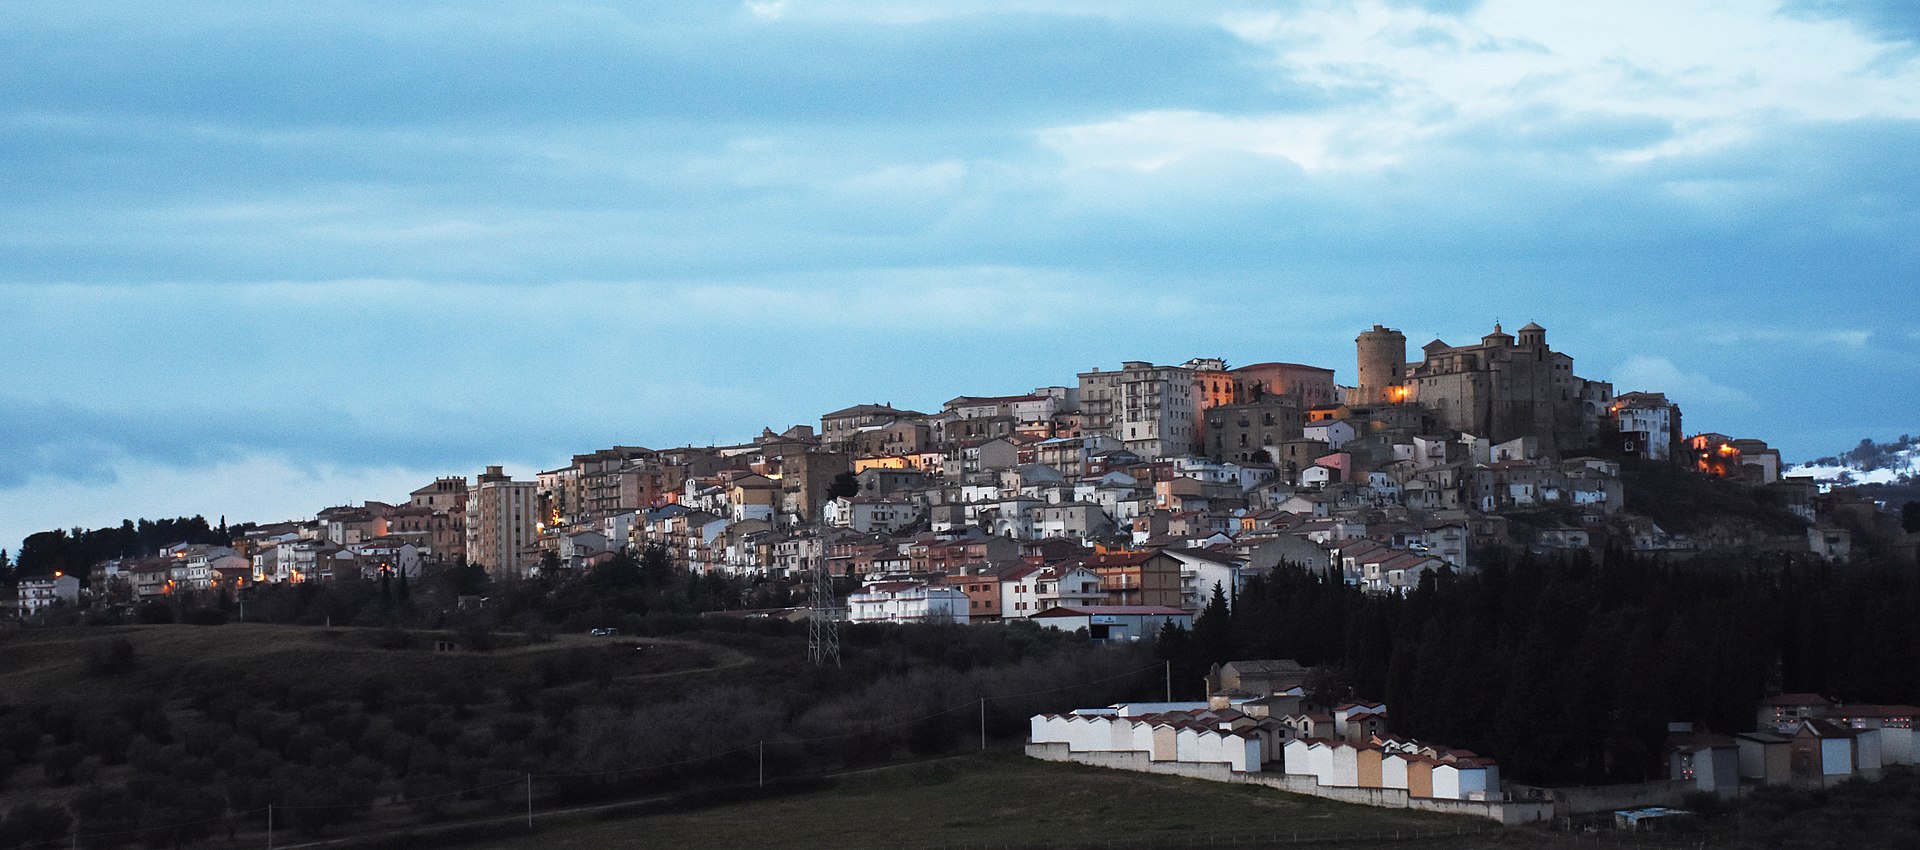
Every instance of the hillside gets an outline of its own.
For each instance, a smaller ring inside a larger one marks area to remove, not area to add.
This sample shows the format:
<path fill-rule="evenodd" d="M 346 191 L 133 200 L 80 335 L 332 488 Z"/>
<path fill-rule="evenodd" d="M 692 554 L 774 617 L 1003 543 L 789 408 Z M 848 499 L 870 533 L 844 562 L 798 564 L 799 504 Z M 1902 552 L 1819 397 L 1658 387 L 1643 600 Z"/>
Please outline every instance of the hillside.
<path fill-rule="evenodd" d="M 1397 846 L 1461 848 L 1539 846 L 1548 839 L 1545 833 L 1504 831 L 1487 821 L 1417 812 L 1356 806 L 1255 787 L 1042 762 L 1008 748 L 933 762 L 868 771 L 836 779 L 820 790 L 711 808 L 662 807 L 635 817 L 608 812 L 590 820 L 541 826 L 537 832 L 486 840 L 472 846 L 486 850 L 581 850 L 592 848 L 674 847 L 695 850 L 748 847 L 789 848 L 833 847 L 860 850 L 889 848 L 1249 846 L 1274 840 L 1312 844 L 1353 841 L 1356 847 L 1399 835 Z"/>
<path fill-rule="evenodd" d="M 1823 483 L 1842 486 L 1865 485 L 1920 485 L 1920 437 L 1904 435 L 1893 442 L 1877 443 L 1870 439 L 1864 439 L 1854 448 L 1840 454 L 1816 459 L 1789 469 L 1783 474 L 1810 476 Z"/>
<path fill-rule="evenodd" d="M 280 830 L 314 837 L 402 829 L 430 822 L 518 810 L 529 794 L 543 809 L 746 780 L 763 768 L 770 779 L 801 777 L 976 747 L 983 728 L 995 738 L 1013 737 L 1032 713 L 1114 701 L 1154 683 L 1157 666 L 1139 647 L 1099 649 L 1059 632 L 938 626 L 849 629 L 843 643 L 844 667 L 806 665 L 804 629 L 785 622 L 668 618 L 681 629 L 673 637 L 596 638 L 578 633 L 543 641 L 505 632 L 491 635 L 492 651 L 448 651 L 474 638 L 441 632 L 236 624 L 48 628 L 0 632 L 0 848 L 70 838 L 75 821 L 86 847 L 203 842 L 223 832 L 263 834 L 271 807 Z M 763 763 L 747 756 L 765 742 Z"/>

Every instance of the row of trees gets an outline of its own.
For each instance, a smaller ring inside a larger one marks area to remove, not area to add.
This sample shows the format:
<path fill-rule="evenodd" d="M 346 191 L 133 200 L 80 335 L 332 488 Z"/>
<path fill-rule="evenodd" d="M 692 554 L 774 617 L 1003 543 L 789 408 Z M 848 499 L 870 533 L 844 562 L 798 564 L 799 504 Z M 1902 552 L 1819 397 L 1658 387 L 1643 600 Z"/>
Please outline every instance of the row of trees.
<path fill-rule="evenodd" d="M 1323 698 L 1378 697 L 1389 703 L 1394 731 L 1496 756 L 1514 778 L 1547 782 L 1631 781 L 1656 777 L 1663 771 L 1665 724 L 1685 720 L 1725 733 L 1752 729 L 1757 701 L 1771 691 L 1816 692 L 1853 702 L 1920 703 L 1920 579 L 1910 571 L 1758 559 L 1661 563 L 1615 550 L 1596 558 L 1493 560 L 1476 574 L 1431 574 L 1407 597 L 1365 595 L 1330 574 L 1287 565 L 1249 583 L 1231 609 L 1219 598 L 1198 618 L 1192 633 L 1163 639 L 1159 651 L 1179 668 L 1181 685 L 1197 689 L 1208 664 L 1239 658 L 1291 658 L 1327 669 L 1312 685 Z"/>
<path fill-rule="evenodd" d="M 85 577 L 96 562 L 118 558 L 153 556 L 161 547 L 183 542 L 228 545 L 234 538 L 223 518 L 218 526 L 210 525 L 203 516 L 188 518 L 123 520 L 120 525 L 95 529 L 52 530 L 32 534 L 25 539 L 12 567 L 19 578 L 49 575 L 57 571 Z"/>

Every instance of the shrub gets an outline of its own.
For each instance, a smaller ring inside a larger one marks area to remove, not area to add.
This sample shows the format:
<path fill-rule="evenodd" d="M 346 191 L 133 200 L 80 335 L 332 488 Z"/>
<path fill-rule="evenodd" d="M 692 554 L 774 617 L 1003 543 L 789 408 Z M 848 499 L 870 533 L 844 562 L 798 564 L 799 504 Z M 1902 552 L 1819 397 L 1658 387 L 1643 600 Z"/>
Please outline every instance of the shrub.
<path fill-rule="evenodd" d="M 229 619 L 229 613 L 215 608 L 202 608 L 193 608 L 185 614 L 184 620 L 187 624 L 203 626 L 217 626 L 226 624 Z"/>
<path fill-rule="evenodd" d="M 147 601 L 139 604 L 135 609 L 135 622 L 146 625 L 169 624 L 175 621 L 174 611 L 169 606 L 163 603 L 152 601 Z"/>
<path fill-rule="evenodd" d="M 91 642 L 86 646 L 85 667 L 87 674 L 94 676 L 107 676 L 118 675 L 133 671 L 137 667 L 136 650 L 132 643 L 123 637 Z"/>

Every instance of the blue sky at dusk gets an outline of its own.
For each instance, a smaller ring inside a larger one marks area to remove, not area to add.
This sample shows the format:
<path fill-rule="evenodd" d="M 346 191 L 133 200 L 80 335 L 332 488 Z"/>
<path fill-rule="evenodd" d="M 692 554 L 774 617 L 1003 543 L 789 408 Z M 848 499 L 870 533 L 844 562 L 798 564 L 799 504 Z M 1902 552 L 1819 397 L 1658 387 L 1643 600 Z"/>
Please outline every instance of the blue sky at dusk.
<path fill-rule="evenodd" d="M 477 473 L 488 462 L 526 473 L 600 447 L 737 441 L 867 400 L 932 410 L 952 395 L 1015 393 L 1126 359 L 1314 362 L 1353 382 L 1353 336 L 1376 322 L 1405 330 L 1411 349 L 1538 321 L 1584 376 L 1674 397 L 1689 428 L 1767 438 L 1795 461 L 1920 429 L 1920 3 L 1856 0 L 1546 3 L 1537 0 L 1217 3 L 883 2 L 344 4 L 73 3 L 12 4 L 0 34 L 0 548 L 35 530 L 186 513 L 270 522 L 364 499 L 395 500 L 437 475 Z"/>

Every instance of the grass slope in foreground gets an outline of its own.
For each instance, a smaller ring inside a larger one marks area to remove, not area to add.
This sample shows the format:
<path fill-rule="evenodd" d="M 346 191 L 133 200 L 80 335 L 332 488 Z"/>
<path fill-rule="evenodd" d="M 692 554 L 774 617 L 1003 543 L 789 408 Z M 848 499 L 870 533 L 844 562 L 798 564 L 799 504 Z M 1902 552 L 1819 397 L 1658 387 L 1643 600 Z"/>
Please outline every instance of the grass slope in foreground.
<path fill-rule="evenodd" d="M 1333 840 L 1443 833 L 1415 846 L 1484 847 L 1530 844 L 1531 833 L 1507 831 L 1477 819 L 1349 805 L 1262 788 L 1043 762 L 1001 748 L 990 753 L 866 771 L 842 777 L 826 790 L 676 813 L 543 825 L 537 832 L 463 845 L 488 850 L 567 850 L 591 848 L 675 847 L 690 850 L 749 847 L 924 848 L 1062 846 L 1183 846 L 1189 841 L 1267 839 Z M 1462 836 L 1459 830 L 1486 832 Z"/>

